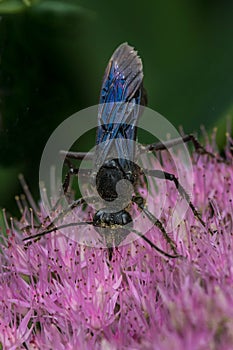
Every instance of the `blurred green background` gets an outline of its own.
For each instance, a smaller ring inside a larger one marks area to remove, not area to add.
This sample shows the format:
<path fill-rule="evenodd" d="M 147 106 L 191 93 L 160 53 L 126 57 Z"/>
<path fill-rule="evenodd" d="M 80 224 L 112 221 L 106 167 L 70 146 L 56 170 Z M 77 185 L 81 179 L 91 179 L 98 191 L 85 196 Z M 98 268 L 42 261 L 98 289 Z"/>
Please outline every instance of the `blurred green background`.
<path fill-rule="evenodd" d="M 0 207 L 6 207 L 9 212 L 16 213 L 14 196 L 21 192 L 17 176 L 19 172 L 24 174 L 34 196 L 38 199 L 38 170 L 41 153 L 48 138 L 56 126 L 73 113 L 81 109 L 98 103 L 99 92 L 102 78 L 106 65 L 115 48 L 121 43 L 126 41 L 137 49 L 143 61 L 145 78 L 144 84 L 148 92 L 149 106 L 168 118 L 176 126 L 182 125 L 186 133 L 198 131 L 201 124 L 210 130 L 216 125 L 220 125 L 218 136 L 220 144 L 224 142 L 226 116 L 232 119 L 233 111 L 233 2 L 212 0 L 149 0 L 145 1 L 69 0 L 63 1 L 41 0 L 0 0 L 0 56 L 1 60 L 0 79 Z M 92 142 L 86 140 L 80 149 L 85 150 L 94 145 L 94 133 Z"/>

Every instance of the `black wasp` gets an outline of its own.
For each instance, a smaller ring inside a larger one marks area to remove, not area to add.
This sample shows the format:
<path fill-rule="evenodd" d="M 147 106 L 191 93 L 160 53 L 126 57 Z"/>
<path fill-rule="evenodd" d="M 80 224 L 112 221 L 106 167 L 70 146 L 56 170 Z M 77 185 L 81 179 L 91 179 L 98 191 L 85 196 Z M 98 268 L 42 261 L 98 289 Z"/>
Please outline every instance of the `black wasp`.
<path fill-rule="evenodd" d="M 135 152 L 134 143 L 129 141 L 136 141 L 137 133 L 137 122 L 142 110 L 139 105 L 145 106 L 147 102 L 146 92 L 143 86 L 143 79 L 142 62 L 134 48 L 123 42 L 114 52 L 107 66 L 103 80 L 100 97 L 96 143 L 99 147 L 97 152 L 93 155 L 94 169 L 90 176 L 95 176 L 97 192 L 101 198 L 109 204 L 106 208 L 99 209 L 94 215 L 92 221 L 55 226 L 57 221 L 66 215 L 68 211 L 86 203 L 85 198 L 81 198 L 71 203 L 67 211 L 63 212 L 50 224 L 42 232 L 24 239 L 24 241 L 39 237 L 67 226 L 88 224 L 94 226 L 104 241 L 109 253 L 109 259 L 112 259 L 113 247 L 117 247 L 131 231 L 141 237 L 152 247 L 165 256 L 172 258 L 178 257 L 175 244 L 166 231 L 161 221 L 157 218 L 146 208 L 144 199 L 140 196 L 138 190 L 140 178 L 147 175 L 153 177 L 173 181 L 181 196 L 186 199 L 193 213 L 205 228 L 205 224 L 189 198 L 186 192 L 174 175 L 160 170 L 151 170 L 143 169 L 134 162 Z M 158 227 L 172 249 L 173 255 L 163 251 L 138 231 L 133 229 L 133 219 L 130 212 L 129 198 L 152 223 Z M 186 135 L 179 139 L 172 140 L 162 143 L 151 144 L 143 147 L 138 153 L 165 150 L 183 142 L 192 141 L 197 152 L 213 155 L 205 150 L 199 143 L 193 135 Z M 65 177 L 63 185 L 64 194 L 68 192 L 71 176 L 78 174 L 79 169 L 72 166 L 70 159 L 83 159 L 87 153 L 65 152 L 66 162 L 69 166 L 69 170 Z M 130 186 L 125 186 L 119 199 L 117 185 L 121 180 L 127 180 Z M 115 153 L 114 157 L 108 156 Z"/>

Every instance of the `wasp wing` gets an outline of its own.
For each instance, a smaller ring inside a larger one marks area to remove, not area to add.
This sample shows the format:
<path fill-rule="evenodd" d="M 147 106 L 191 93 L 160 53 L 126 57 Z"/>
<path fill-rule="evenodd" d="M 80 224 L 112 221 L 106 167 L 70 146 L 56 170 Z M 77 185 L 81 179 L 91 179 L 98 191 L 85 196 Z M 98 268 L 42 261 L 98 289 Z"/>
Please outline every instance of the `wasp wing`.
<path fill-rule="evenodd" d="M 117 154 L 117 158 L 132 159 L 134 155 L 134 146 L 132 142 L 127 143 L 127 140 L 136 140 L 136 127 L 139 114 L 139 105 L 141 101 L 143 76 L 141 60 L 134 48 L 125 43 L 117 47 L 110 60 L 106 69 L 102 84 L 98 114 L 98 123 L 96 144 L 99 146 L 96 155 L 96 165 L 103 164 L 109 154 L 111 147 L 115 146 L 115 151 Z M 126 143 L 121 141 L 126 139 Z"/>

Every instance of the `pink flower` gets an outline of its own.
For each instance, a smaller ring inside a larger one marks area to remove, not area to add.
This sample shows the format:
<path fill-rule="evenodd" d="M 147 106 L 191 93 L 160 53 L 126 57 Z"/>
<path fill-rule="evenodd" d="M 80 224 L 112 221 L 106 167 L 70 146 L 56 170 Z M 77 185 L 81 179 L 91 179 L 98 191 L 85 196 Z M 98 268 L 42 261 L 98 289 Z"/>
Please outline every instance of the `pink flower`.
<path fill-rule="evenodd" d="M 3 239 L 1 259 L 0 312 L 0 341 L 4 349 L 83 349 L 111 349 L 199 350 L 214 349 L 229 350 L 233 348 L 233 208 L 233 175 L 232 156 L 229 148 L 226 153 L 228 162 L 219 162 L 206 156 L 193 156 L 194 180 L 195 186 L 192 200 L 201 213 L 202 218 L 213 234 L 204 229 L 188 209 L 185 218 L 171 235 L 177 244 L 177 250 L 184 258 L 169 259 L 155 251 L 141 238 L 114 251 L 112 261 L 109 262 L 105 250 L 82 246 L 55 231 L 26 246 L 22 243 L 23 227 L 31 225 L 30 233 L 34 234 L 32 214 L 27 205 L 21 204 L 22 217 L 20 222 L 6 222 L 8 237 Z M 167 252 L 168 245 L 157 228 L 153 226 L 145 236 Z M 169 220 L 169 213 L 177 194 L 173 183 L 168 183 L 169 195 L 167 207 L 162 215 L 164 221 Z M 162 152 L 165 169 L 171 170 L 166 154 Z M 45 218 L 44 212 L 40 210 L 39 215 L 41 223 Z M 77 226 L 74 230 L 81 231 L 82 227 Z"/>

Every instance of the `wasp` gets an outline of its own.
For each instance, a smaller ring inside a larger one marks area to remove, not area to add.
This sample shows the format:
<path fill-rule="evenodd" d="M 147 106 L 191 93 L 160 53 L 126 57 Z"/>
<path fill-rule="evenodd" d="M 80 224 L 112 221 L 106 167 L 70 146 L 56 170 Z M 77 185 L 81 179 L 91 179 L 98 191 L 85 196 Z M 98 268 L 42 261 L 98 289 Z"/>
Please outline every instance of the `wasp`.
<path fill-rule="evenodd" d="M 96 211 L 91 221 L 66 224 L 56 227 L 55 223 L 67 214 L 68 210 L 71 210 L 86 203 L 85 197 L 72 202 L 67 210 L 59 214 L 57 218 L 44 229 L 35 235 L 24 238 L 24 241 L 34 239 L 68 226 L 77 225 L 93 225 L 103 239 L 108 250 L 109 260 L 112 260 L 113 249 L 121 244 L 131 231 L 141 237 L 154 249 L 168 258 L 175 258 L 180 256 L 176 249 L 176 245 L 166 231 L 162 222 L 152 213 L 146 207 L 144 198 L 139 193 L 140 179 L 145 176 L 163 179 L 173 182 L 179 193 L 187 202 L 194 215 L 204 228 L 206 226 L 200 215 L 190 200 L 189 196 L 175 175 L 161 170 L 151 170 L 142 168 L 134 162 L 135 152 L 135 146 L 133 141 L 137 141 L 137 122 L 143 110 L 140 106 L 147 106 L 147 95 L 143 85 L 143 68 L 141 59 L 133 47 L 124 42 L 115 50 L 106 68 L 102 84 L 98 112 L 98 122 L 96 140 L 98 151 L 93 154 L 93 171 L 88 172 L 91 179 L 95 176 L 96 189 L 101 199 L 105 201 L 108 205 Z M 129 199 L 153 224 L 158 227 L 164 237 L 171 247 L 172 254 L 164 251 L 158 247 L 143 234 L 133 228 L 133 218 L 130 211 Z M 199 154 L 213 155 L 202 147 L 195 137 L 190 134 L 177 139 L 146 145 L 138 153 L 163 151 L 175 146 L 180 143 L 191 141 Z M 79 173 L 79 168 L 75 168 L 71 163 L 71 159 L 83 160 L 88 153 L 82 152 L 71 152 L 64 152 L 65 160 L 69 167 L 63 183 L 63 192 L 67 193 L 71 178 Z M 120 196 L 116 186 L 123 180 L 131 186 L 125 186 Z"/>

